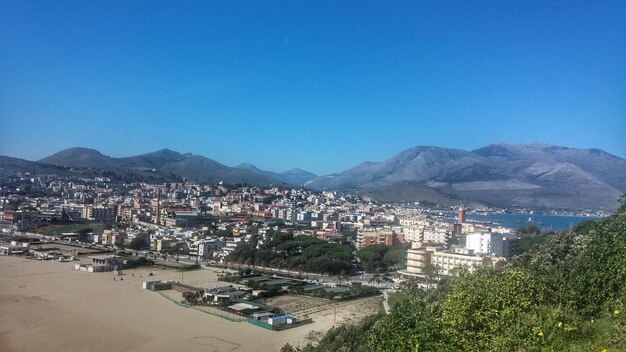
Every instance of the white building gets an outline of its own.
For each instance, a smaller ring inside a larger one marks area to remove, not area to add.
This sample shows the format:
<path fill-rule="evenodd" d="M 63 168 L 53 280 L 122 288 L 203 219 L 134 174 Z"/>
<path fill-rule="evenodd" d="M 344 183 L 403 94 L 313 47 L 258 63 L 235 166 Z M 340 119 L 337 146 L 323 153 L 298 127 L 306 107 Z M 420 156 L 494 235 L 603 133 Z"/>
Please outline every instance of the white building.
<path fill-rule="evenodd" d="M 401 230 L 405 241 L 418 242 L 422 242 L 423 238 L 424 227 L 422 226 L 408 225 L 410 226 L 403 226 Z"/>
<path fill-rule="evenodd" d="M 426 243 L 432 243 L 446 245 L 449 243 L 450 237 L 450 233 L 447 228 L 437 227 L 432 227 L 424 229 L 423 236 L 422 242 Z"/>
<path fill-rule="evenodd" d="M 504 250 L 503 235 L 499 233 L 489 232 L 475 232 L 466 236 L 465 248 L 474 252 L 475 254 L 485 256 L 504 256 Z"/>
<path fill-rule="evenodd" d="M 11 244 L 9 245 L 0 246 L 0 255 L 7 255 L 24 254 L 29 252 L 30 247 L 29 243 L 19 243 L 16 241 L 11 241 Z"/>
<path fill-rule="evenodd" d="M 189 245 L 189 255 L 193 257 L 203 258 L 207 258 L 211 252 L 217 251 L 223 248 L 225 244 L 221 241 L 216 239 L 203 239 L 201 240 L 192 241 Z"/>
<path fill-rule="evenodd" d="M 482 257 L 474 255 L 462 251 L 443 251 L 435 247 L 423 247 L 418 243 L 414 243 L 413 248 L 407 251 L 407 269 L 400 274 L 415 276 L 423 276 L 425 267 L 429 265 L 437 266 L 440 270 L 439 275 L 452 275 L 454 270 L 460 268 L 466 268 L 471 272 L 475 270 L 477 266 L 492 266 L 503 258 L 498 258 Z"/>

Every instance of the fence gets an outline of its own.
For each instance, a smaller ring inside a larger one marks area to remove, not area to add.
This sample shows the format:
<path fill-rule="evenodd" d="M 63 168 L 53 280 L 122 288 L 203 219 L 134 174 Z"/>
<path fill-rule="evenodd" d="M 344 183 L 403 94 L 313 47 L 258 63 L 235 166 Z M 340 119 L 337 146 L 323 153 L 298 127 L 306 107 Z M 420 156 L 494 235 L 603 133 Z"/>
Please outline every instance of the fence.
<path fill-rule="evenodd" d="M 163 293 L 158 291 L 153 291 L 165 298 L 178 305 L 182 307 L 189 308 L 190 306 L 186 304 L 181 303 L 181 302 L 169 297 Z"/>
<path fill-rule="evenodd" d="M 202 306 L 190 306 L 190 308 L 200 311 L 204 313 L 212 315 L 228 320 L 232 322 L 245 322 L 246 320 L 245 318 L 237 316 L 236 315 L 225 312 L 221 312 L 214 308 Z"/>
<path fill-rule="evenodd" d="M 248 317 L 247 322 L 253 325 L 258 326 L 264 328 L 268 330 L 274 330 L 272 325 L 269 324 L 265 322 L 253 318 L 249 318 Z"/>
<path fill-rule="evenodd" d="M 157 291 L 153 291 L 172 302 L 182 307 L 187 308 L 191 308 L 201 312 L 222 318 L 228 320 L 232 322 L 243 322 L 247 320 L 242 317 L 238 317 L 229 313 L 216 311 L 214 308 L 206 307 L 198 307 L 185 304 L 170 297 L 161 292 Z"/>
<path fill-rule="evenodd" d="M 307 324 L 312 323 L 313 319 L 309 318 L 303 320 L 299 320 L 295 323 L 291 324 L 287 324 L 275 325 L 273 326 L 265 322 L 250 317 L 247 318 L 247 322 L 253 325 L 257 326 L 273 331 L 279 331 L 288 329 Z"/>

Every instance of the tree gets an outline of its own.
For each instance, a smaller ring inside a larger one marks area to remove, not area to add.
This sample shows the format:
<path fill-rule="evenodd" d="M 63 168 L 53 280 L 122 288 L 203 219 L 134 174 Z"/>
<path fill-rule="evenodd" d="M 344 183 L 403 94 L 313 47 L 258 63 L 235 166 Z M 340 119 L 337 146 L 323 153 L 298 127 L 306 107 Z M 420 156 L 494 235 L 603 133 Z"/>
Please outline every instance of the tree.
<path fill-rule="evenodd" d="M 356 255 L 361 261 L 364 265 L 365 270 L 369 272 L 375 271 L 382 270 L 386 269 L 387 263 L 383 259 L 386 253 L 389 251 L 390 247 L 386 245 L 382 244 L 374 244 L 366 247 L 358 251 L 357 251 Z"/>
<path fill-rule="evenodd" d="M 433 284 L 436 282 L 440 274 L 441 269 L 439 266 L 431 264 L 427 264 L 423 269 L 423 273 L 425 274 L 426 284 L 426 289 L 427 291 L 431 289 Z"/>
<path fill-rule="evenodd" d="M 297 350 L 292 346 L 288 343 L 281 348 L 280 352 L 297 352 Z"/>
<path fill-rule="evenodd" d="M 326 352 L 330 351 L 337 352 L 364 352 L 372 350 L 367 345 L 367 340 L 365 337 L 380 318 L 380 315 L 373 315 L 365 318 L 357 324 L 344 324 L 330 329 L 321 339 L 317 333 L 311 332 L 307 338 L 310 342 L 305 347 L 295 348 L 287 343 L 280 352 Z"/>
<path fill-rule="evenodd" d="M 411 289 L 415 284 L 410 279 L 407 285 L 411 303 L 397 306 L 390 315 L 374 320 L 369 326 L 364 324 L 332 329 L 318 342 L 312 342 L 304 347 L 285 350 L 291 352 L 352 351 L 580 351 L 622 351 L 626 345 L 626 248 L 626 203 L 615 215 L 601 221 L 582 225 L 569 232 L 560 233 L 550 236 L 546 245 L 532 247 L 512 263 L 502 268 L 480 268 L 472 273 L 462 268 L 457 276 L 438 278 L 436 286 L 426 292 Z M 437 269 L 431 268 L 425 270 L 434 284 Z M 370 278 L 370 283 L 376 283 L 378 274 Z M 362 336 L 368 336 L 364 345 Z"/>
<path fill-rule="evenodd" d="M 197 305 L 200 298 L 200 293 L 196 292 L 183 292 L 182 295 L 185 301 L 190 305 Z"/>
<path fill-rule="evenodd" d="M 71 220 L 69 214 L 64 207 L 62 210 L 61 222 L 66 223 L 70 221 Z"/>
<path fill-rule="evenodd" d="M 350 276 L 347 272 L 346 270 L 342 269 L 339 274 L 338 277 L 339 284 L 343 284 L 349 281 Z"/>
<path fill-rule="evenodd" d="M 91 228 L 83 228 L 77 231 L 78 237 L 78 241 L 82 242 L 86 242 L 88 239 L 88 235 L 93 232 L 93 229 Z"/>
<path fill-rule="evenodd" d="M 414 293 L 418 288 L 419 286 L 419 280 L 415 277 L 410 276 L 412 277 L 409 277 L 405 280 L 400 283 L 400 289 L 410 294 Z"/>
<path fill-rule="evenodd" d="M 519 269 L 507 269 L 500 271 L 496 271 L 489 269 L 480 269 L 472 274 L 466 273 L 457 281 L 451 292 L 445 299 L 442 305 L 441 321 L 445 332 L 457 340 L 465 351 L 517 350 L 520 338 L 524 338 L 523 334 L 530 334 L 531 329 L 523 325 L 528 322 L 524 315 L 543 302 L 543 290 L 539 283 L 526 271 Z"/>
<path fill-rule="evenodd" d="M 404 267 L 406 259 L 406 249 L 390 249 L 382 258 L 386 265 L 390 267 Z"/>
<path fill-rule="evenodd" d="M 398 306 L 392 310 L 391 314 L 385 317 L 374 326 L 368 336 L 367 345 L 371 351 L 390 352 L 421 351 L 456 351 L 460 350 L 458 345 L 450 336 L 446 334 L 441 325 L 434 317 L 429 314 L 428 309 L 422 298 L 418 296 L 413 298 L 410 304 L 405 304 Z"/>
<path fill-rule="evenodd" d="M 374 273 L 367 282 L 370 284 L 374 283 L 377 288 L 383 281 L 381 275 L 378 273 Z"/>
<path fill-rule="evenodd" d="M 135 236 L 131 241 L 128 247 L 134 250 L 141 250 L 145 249 L 149 247 L 149 244 L 146 238 L 141 236 Z"/>

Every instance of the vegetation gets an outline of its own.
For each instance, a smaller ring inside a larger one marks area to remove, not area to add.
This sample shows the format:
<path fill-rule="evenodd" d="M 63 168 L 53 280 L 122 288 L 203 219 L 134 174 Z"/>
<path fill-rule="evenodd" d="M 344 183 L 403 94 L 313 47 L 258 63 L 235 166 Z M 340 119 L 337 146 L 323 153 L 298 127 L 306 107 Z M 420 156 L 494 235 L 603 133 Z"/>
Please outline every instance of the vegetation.
<path fill-rule="evenodd" d="M 548 243 L 550 236 L 555 235 L 555 232 L 544 232 L 537 235 L 531 236 L 527 236 L 521 237 L 520 242 L 520 248 L 523 253 L 528 251 L 535 247 L 542 246 Z"/>
<path fill-rule="evenodd" d="M 388 303 L 389 305 L 392 309 L 408 302 L 409 300 L 409 295 L 406 293 L 402 291 L 396 291 L 398 292 L 389 293 L 388 296 Z"/>
<path fill-rule="evenodd" d="M 129 248 L 135 250 L 140 250 L 149 249 L 150 245 L 148 238 L 144 236 L 135 236 L 131 241 L 129 245 Z"/>
<path fill-rule="evenodd" d="M 198 305 L 199 302 L 201 298 L 201 296 L 199 292 L 183 292 L 182 295 L 185 303 L 191 305 Z"/>
<path fill-rule="evenodd" d="M 366 340 L 364 332 L 370 331 L 374 325 L 380 319 L 381 315 L 374 315 L 364 319 L 358 324 L 341 325 L 330 329 L 316 345 L 310 342 L 305 346 L 301 348 L 295 348 L 289 344 L 286 345 L 279 351 L 284 352 L 309 352 L 326 351 L 349 352 L 361 352 L 370 351 L 366 345 L 361 342 Z"/>
<path fill-rule="evenodd" d="M 352 251 L 350 247 L 340 244 L 332 244 L 316 238 L 307 236 L 295 236 L 291 233 L 270 232 L 266 236 L 267 240 L 257 248 L 254 243 L 247 243 L 239 247 L 230 254 L 228 260 L 243 264 L 287 269 L 297 271 L 311 272 L 336 275 L 351 271 L 352 267 L 351 261 L 352 257 Z"/>
<path fill-rule="evenodd" d="M 406 250 L 401 248 L 395 248 L 382 244 L 374 244 L 366 247 L 356 252 L 356 254 L 363 264 L 364 268 L 367 272 L 381 271 L 385 271 L 392 267 L 403 267 L 406 256 Z"/>
<path fill-rule="evenodd" d="M 138 257 L 128 256 L 124 259 L 126 260 L 126 264 L 124 266 L 125 269 L 138 268 L 136 267 L 147 266 L 153 266 L 154 264 L 153 260 L 149 260 L 144 257 Z"/>
<path fill-rule="evenodd" d="M 91 223 L 89 224 L 80 224 L 58 225 L 53 225 L 42 230 L 37 232 L 47 235 L 57 234 L 64 233 L 80 233 L 80 231 L 86 229 L 90 229 L 92 233 L 99 234 L 103 233 L 104 228 L 102 224 L 98 223 Z"/>
<path fill-rule="evenodd" d="M 376 322 L 346 327 L 338 341 L 330 341 L 339 334 L 333 329 L 315 346 L 309 345 L 301 349 L 290 347 L 286 351 L 486 351 L 626 351 L 626 202 L 613 216 L 598 222 L 581 224 L 570 232 L 564 232 L 543 238 L 534 246 L 513 260 L 511 264 L 499 269 L 481 269 L 471 273 L 462 270 L 457 278 L 441 278 L 431 290 L 424 292 L 412 289 L 406 291 L 410 297 L 405 304 L 398 303 L 390 315 L 380 318 Z"/>
<path fill-rule="evenodd" d="M 83 228 L 77 231 L 78 236 L 78 240 L 81 242 L 86 242 L 88 238 L 88 235 L 94 231 L 92 230 L 94 229 L 86 227 L 88 228 Z"/>
<path fill-rule="evenodd" d="M 536 235 L 540 233 L 541 232 L 539 227 L 537 225 L 533 224 L 529 224 L 529 225 L 525 227 L 521 227 L 517 229 L 517 233 L 523 235 Z"/>
<path fill-rule="evenodd" d="M 370 286 L 355 285 L 348 287 L 337 287 L 343 290 L 337 290 L 325 288 L 322 288 L 308 292 L 304 292 L 301 287 L 293 287 L 290 291 L 297 294 L 313 296 L 321 298 L 329 299 L 344 300 L 349 300 L 364 297 L 372 296 L 381 294 L 379 290 Z"/>

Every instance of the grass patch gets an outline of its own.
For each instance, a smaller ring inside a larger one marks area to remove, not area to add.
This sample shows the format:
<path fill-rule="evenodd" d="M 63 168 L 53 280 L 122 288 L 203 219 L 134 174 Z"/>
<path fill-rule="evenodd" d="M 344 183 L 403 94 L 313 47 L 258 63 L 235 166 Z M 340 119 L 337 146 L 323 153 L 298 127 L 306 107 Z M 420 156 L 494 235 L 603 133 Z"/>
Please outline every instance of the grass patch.
<path fill-rule="evenodd" d="M 402 304 L 408 301 L 409 300 L 409 296 L 405 293 L 401 291 L 396 291 L 398 292 L 390 293 L 388 295 L 388 303 L 391 309 L 393 309 L 397 306 Z"/>
<path fill-rule="evenodd" d="M 80 224 L 58 225 L 53 225 L 44 229 L 36 231 L 39 233 L 46 235 L 58 234 L 63 233 L 74 233 L 86 228 L 91 228 L 95 234 L 102 234 L 104 229 L 103 224 L 97 223 L 89 223 L 85 224 Z"/>

